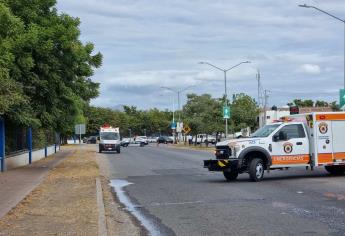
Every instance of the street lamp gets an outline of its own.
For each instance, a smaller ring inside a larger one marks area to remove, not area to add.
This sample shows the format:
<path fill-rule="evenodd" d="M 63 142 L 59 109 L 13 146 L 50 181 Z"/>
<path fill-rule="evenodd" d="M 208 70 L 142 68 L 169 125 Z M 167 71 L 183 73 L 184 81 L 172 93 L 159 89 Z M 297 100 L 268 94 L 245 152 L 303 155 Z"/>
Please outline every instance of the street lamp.
<path fill-rule="evenodd" d="M 195 85 L 191 85 L 193 86 L 189 86 L 185 88 L 178 90 L 173 89 L 169 87 L 162 86 L 161 88 L 171 91 L 177 94 L 178 98 L 178 110 L 181 111 L 180 102 L 180 94 L 185 91 L 193 87 L 195 87 Z M 178 119 L 179 123 L 181 120 L 180 113 L 179 111 Z"/>
<path fill-rule="evenodd" d="M 178 98 L 178 111 L 179 109 L 178 117 L 178 121 L 181 122 L 180 111 L 180 94 L 185 91 L 195 86 L 196 85 L 191 85 L 193 86 L 189 86 L 179 90 L 176 90 L 169 87 L 166 87 L 162 86 L 161 88 L 168 90 L 177 94 Z M 173 132 L 174 140 L 175 138 L 174 143 L 176 143 L 176 130 L 174 130 Z M 173 124 L 175 124 L 174 117 L 174 110 L 176 109 L 173 109 Z M 179 138 L 180 140 L 180 137 Z"/>
<path fill-rule="evenodd" d="M 307 8 L 312 8 L 329 16 L 337 20 L 342 22 L 343 24 L 344 22 L 344 90 L 345 88 L 345 20 L 331 14 L 321 9 L 314 6 L 309 5 L 305 4 L 301 5 L 297 5 L 300 7 Z"/>
<path fill-rule="evenodd" d="M 199 64 L 206 64 L 210 66 L 223 72 L 224 73 L 224 77 L 225 93 L 225 104 L 226 108 L 228 106 L 227 91 L 227 72 L 241 65 L 241 64 L 250 63 L 252 63 L 249 61 L 243 61 L 233 66 L 228 69 L 223 69 L 208 62 L 199 62 Z M 229 136 L 228 135 L 228 118 L 225 118 L 225 137 Z"/>

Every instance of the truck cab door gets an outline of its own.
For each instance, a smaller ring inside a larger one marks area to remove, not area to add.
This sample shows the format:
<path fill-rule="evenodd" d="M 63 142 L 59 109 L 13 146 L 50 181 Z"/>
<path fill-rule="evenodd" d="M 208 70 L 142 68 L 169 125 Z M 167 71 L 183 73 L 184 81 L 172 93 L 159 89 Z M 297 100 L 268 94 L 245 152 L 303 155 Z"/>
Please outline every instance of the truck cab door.
<path fill-rule="evenodd" d="M 303 124 L 287 124 L 282 127 L 273 135 L 272 146 L 272 167 L 278 167 L 308 166 L 310 162 L 309 147 L 309 141 Z"/>

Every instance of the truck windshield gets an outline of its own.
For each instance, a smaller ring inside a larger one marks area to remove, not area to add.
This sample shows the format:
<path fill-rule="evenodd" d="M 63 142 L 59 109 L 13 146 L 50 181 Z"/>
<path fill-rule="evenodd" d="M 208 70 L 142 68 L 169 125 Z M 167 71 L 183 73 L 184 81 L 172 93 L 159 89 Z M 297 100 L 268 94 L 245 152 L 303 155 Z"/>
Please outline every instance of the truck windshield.
<path fill-rule="evenodd" d="M 102 132 L 100 135 L 100 139 L 103 140 L 118 140 L 119 138 L 119 133 L 111 132 Z"/>
<path fill-rule="evenodd" d="M 252 137 L 267 137 L 275 130 L 281 125 L 279 124 L 274 124 L 270 125 L 266 125 L 263 127 L 259 129 L 250 136 Z"/>

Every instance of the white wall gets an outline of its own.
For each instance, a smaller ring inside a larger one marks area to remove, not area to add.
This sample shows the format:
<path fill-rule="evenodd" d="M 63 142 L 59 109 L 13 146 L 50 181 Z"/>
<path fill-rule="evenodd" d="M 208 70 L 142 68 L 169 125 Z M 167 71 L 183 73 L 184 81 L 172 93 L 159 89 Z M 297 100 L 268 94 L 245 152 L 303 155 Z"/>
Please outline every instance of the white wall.
<path fill-rule="evenodd" d="M 24 166 L 29 164 L 29 152 L 27 152 L 14 156 L 9 157 L 5 159 L 5 166 L 6 170 L 7 170 L 19 167 Z M 44 148 L 42 149 L 33 151 L 32 154 L 32 162 L 34 162 L 42 159 L 45 157 L 45 153 Z M 53 145 L 48 147 L 47 148 L 47 154 L 48 156 L 54 154 L 55 152 L 55 146 Z M 59 145 L 58 147 L 57 145 L 57 151 L 61 150 L 60 149 Z"/>

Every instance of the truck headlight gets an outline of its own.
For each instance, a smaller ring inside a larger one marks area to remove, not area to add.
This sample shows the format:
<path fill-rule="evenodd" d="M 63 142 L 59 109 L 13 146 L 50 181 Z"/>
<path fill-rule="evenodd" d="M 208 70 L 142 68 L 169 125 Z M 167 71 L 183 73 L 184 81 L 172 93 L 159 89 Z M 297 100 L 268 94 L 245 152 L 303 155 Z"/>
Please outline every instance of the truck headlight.
<path fill-rule="evenodd" d="M 234 154 L 235 157 L 237 154 L 237 152 L 238 154 L 241 149 L 241 146 L 237 144 L 233 146 Z"/>

